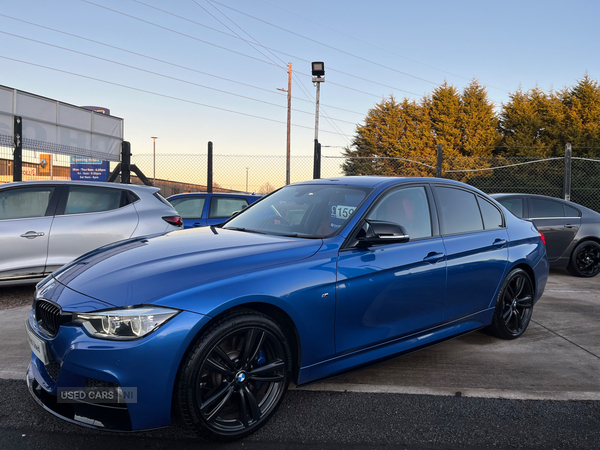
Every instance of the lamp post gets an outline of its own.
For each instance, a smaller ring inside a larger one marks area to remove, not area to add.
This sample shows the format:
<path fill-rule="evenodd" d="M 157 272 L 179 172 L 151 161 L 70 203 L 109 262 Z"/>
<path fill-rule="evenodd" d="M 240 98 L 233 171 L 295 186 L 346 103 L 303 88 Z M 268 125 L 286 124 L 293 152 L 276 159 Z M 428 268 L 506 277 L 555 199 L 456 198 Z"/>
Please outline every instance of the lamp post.
<path fill-rule="evenodd" d="M 320 178 L 321 161 L 321 156 L 320 145 L 318 141 L 319 108 L 320 94 L 320 83 L 325 81 L 324 77 L 325 73 L 324 64 L 323 62 L 312 62 L 312 81 L 316 88 L 316 103 L 315 124 L 314 155 L 313 178 L 316 179 Z"/>
<path fill-rule="evenodd" d="M 157 138 L 158 137 L 151 137 L 153 140 L 153 182 L 155 185 L 156 175 L 156 161 L 155 142 Z"/>
<path fill-rule="evenodd" d="M 292 74 L 292 63 L 288 63 L 288 89 L 278 88 L 277 89 L 284 92 L 287 92 L 287 98 L 288 102 L 287 111 L 287 133 L 286 156 L 286 185 L 290 185 L 290 159 L 291 149 L 290 151 L 291 143 L 290 137 L 291 131 L 291 96 Z"/>
<path fill-rule="evenodd" d="M 248 169 L 250 168 L 246 167 L 246 193 L 248 193 Z"/>

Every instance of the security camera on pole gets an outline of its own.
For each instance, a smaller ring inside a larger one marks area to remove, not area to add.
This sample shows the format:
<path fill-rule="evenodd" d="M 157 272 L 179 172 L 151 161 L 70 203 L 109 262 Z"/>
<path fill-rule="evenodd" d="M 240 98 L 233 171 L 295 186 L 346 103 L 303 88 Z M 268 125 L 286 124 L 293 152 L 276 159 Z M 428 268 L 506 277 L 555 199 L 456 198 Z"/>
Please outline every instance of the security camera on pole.
<path fill-rule="evenodd" d="M 323 62 L 312 62 L 312 81 L 316 86 L 316 104 L 315 127 L 314 152 L 314 156 L 313 179 L 320 179 L 321 159 L 321 147 L 318 141 L 319 106 L 320 90 L 320 83 L 325 81 L 324 77 L 325 73 Z"/>

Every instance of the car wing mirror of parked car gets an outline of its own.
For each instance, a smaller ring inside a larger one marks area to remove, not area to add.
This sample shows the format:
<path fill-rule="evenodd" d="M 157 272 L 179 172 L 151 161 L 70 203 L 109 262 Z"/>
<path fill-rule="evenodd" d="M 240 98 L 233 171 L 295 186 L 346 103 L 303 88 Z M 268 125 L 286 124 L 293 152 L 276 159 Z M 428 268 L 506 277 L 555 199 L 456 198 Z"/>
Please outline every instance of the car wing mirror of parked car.
<path fill-rule="evenodd" d="M 360 247 L 367 247 L 378 244 L 397 243 L 401 243 L 409 241 L 410 237 L 404 227 L 392 222 L 372 220 L 365 220 L 364 224 L 357 237 L 358 245 Z"/>

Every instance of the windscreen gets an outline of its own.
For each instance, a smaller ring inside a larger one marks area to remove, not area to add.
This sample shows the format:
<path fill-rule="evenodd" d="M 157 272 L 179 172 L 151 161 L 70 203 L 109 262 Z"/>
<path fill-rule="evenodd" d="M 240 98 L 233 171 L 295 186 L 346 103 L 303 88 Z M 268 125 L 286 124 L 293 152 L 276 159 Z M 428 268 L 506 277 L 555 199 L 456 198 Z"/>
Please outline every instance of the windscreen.
<path fill-rule="evenodd" d="M 285 187 L 253 205 L 226 223 L 222 228 L 279 235 L 305 237 L 326 237 L 334 234 L 345 225 L 356 209 L 372 190 L 368 188 L 356 187 L 341 187 L 326 185 L 299 185 Z"/>

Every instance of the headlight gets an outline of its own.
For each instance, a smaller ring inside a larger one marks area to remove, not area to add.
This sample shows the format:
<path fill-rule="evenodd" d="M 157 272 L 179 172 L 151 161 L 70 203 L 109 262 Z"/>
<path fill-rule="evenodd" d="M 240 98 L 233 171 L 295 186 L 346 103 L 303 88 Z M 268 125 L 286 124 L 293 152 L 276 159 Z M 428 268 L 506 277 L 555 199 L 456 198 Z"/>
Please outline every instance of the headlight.
<path fill-rule="evenodd" d="M 133 340 L 144 336 L 155 330 L 175 315 L 179 313 L 179 311 L 161 307 L 144 306 L 130 309 L 120 309 L 94 313 L 74 313 L 74 322 L 83 324 L 87 331 L 95 337 L 107 339 L 126 340 Z"/>

